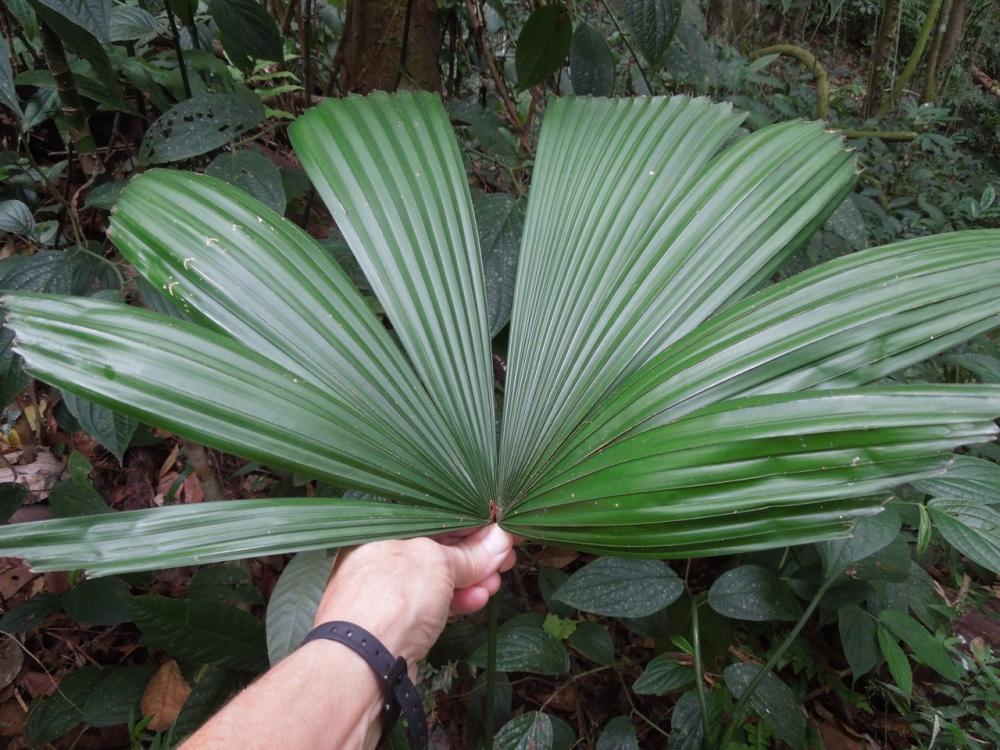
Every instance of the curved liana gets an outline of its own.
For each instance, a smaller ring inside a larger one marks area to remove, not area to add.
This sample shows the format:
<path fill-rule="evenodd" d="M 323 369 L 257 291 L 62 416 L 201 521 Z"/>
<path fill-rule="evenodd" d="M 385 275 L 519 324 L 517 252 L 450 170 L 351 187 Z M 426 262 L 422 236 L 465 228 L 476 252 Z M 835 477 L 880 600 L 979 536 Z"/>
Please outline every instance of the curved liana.
<path fill-rule="evenodd" d="M 851 188 L 856 167 L 838 138 L 817 123 L 787 122 L 744 135 L 730 106 L 682 97 L 623 100 L 557 98 L 548 105 L 535 163 L 512 315 L 503 419 L 497 434 L 483 272 L 471 199 L 457 143 L 439 98 L 422 92 L 329 100 L 301 117 L 290 129 L 294 147 L 376 293 L 395 334 L 391 336 L 328 253 L 302 231 L 237 189 L 203 175 L 156 169 L 132 181 L 117 206 L 109 236 L 143 276 L 189 312 L 195 323 L 89 298 L 12 293 L 3 301 L 18 351 L 36 378 L 228 452 L 391 500 L 296 498 L 215 502 L 0 527 L 0 554 L 22 556 L 39 569 L 86 568 L 96 574 L 173 566 L 458 530 L 494 521 L 528 538 L 611 555 L 670 557 L 722 554 L 845 536 L 856 518 L 877 512 L 894 485 L 946 471 L 956 447 L 996 439 L 1000 386 L 871 385 L 892 373 L 1000 323 L 1000 231 L 963 232 L 908 241 L 844 257 L 757 292 L 775 267 L 815 231 Z"/>

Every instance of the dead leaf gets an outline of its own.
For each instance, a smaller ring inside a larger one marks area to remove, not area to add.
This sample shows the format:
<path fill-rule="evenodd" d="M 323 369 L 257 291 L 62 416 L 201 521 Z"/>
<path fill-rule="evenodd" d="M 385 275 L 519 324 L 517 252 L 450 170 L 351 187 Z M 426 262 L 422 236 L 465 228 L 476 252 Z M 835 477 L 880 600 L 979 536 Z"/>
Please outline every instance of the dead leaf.
<path fill-rule="evenodd" d="M 191 691 L 191 687 L 187 684 L 176 661 L 170 660 L 163 664 L 150 681 L 142 697 L 140 706 L 144 717 L 152 717 L 147 728 L 155 732 L 164 731 L 170 727 L 177 718 Z"/>
<path fill-rule="evenodd" d="M 0 594 L 5 600 L 10 598 L 28 583 L 36 577 L 25 565 L 16 564 L 0 572 Z"/>
<path fill-rule="evenodd" d="M 19 674 L 24 662 L 24 653 L 20 644 L 14 637 L 6 636 L 0 643 L 0 689 L 6 688 L 15 678 Z"/>
<path fill-rule="evenodd" d="M 29 463 L 11 466 L 5 464 L 0 466 L 0 482 L 16 482 L 25 486 L 30 491 L 26 503 L 35 503 L 45 499 L 54 485 L 60 480 L 66 470 L 65 464 L 46 447 L 39 447 L 36 451 L 35 459 Z M 14 465 L 22 455 L 15 452 L 6 455 L 7 462 Z"/>
<path fill-rule="evenodd" d="M 14 699 L 0 705 L 0 736 L 9 737 L 17 737 L 23 734 L 24 723 L 26 714 Z"/>
<path fill-rule="evenodd" d="M 579 556 L 578 552 L 562 548 L 549 546 L 540 553 L 536 560 L 536 564 L 540 567 L 563 568 L 570 563 L 576 560 Z"/>

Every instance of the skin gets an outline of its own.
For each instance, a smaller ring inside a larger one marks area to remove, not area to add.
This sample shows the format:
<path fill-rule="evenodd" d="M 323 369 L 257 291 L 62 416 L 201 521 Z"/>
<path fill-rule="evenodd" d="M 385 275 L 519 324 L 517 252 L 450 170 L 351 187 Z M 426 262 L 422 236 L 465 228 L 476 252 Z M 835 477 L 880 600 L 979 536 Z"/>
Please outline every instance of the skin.
<path fill-rule="evenodd" d="M 427 538 L 372 543 L 341 552 L 315 618 L 316 625 L 336 619 L 356 623 L 378 637 L 393 654 L 406 658 L 411 678 L 415 678 L 417 663 L 424 658 L 442 631 L 449 616 L 479 611 L 500 588 L 500 574 L 515 565 L 514 538 L 492 523 L 466 536 L 437 540 Z M 203 750 L 223 748 L 288 748 L 375 749 L 380 736 L 379 713 L 383 693 L 374 673 L 362 658 L 342 644 L 329 641 L 313 641 L 292 653 L 231 701 L 182 745 L 182 750 Z"/>

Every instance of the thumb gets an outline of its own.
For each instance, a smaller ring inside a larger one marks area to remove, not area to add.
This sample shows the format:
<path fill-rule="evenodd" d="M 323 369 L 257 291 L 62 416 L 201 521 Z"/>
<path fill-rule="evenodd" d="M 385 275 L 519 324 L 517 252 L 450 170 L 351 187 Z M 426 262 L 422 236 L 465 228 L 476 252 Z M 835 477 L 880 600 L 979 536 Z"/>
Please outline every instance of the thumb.
<path fill-rule="evenodd" d="M 458 544 L 443 547 L 452 576 L 455 588 L 463 588 L 474 585 L 498 570 L 513 546 L 513 537 L 495 524 L 490 524 L 475 534 Z"/>

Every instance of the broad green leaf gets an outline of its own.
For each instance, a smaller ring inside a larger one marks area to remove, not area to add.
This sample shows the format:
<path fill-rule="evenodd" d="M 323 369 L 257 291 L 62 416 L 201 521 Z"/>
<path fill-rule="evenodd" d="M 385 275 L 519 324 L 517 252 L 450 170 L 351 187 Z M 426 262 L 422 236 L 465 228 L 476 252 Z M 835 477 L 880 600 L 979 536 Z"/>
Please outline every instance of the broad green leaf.
<path fill-rule="evenodd" d="M 483 262 L 489 327 L 491 339 L 509 322 L 513 302 L 517 265 L 525 214 L 525 202 L 507 193 L 488 194 L 474 190 L 472 197 L 476 217 Z"/>
<path fill-rule="evenodd" d="M 845 572 L 848 578 L 857 581 L 890 581 L 898 583 L 905 581 L 910 574 L 911 552 L 909 542 L 903 535 L 895 537 L 892 542 L 877 552 L 849 565 Z"/>
<path fill-rule="evenodd" d="M 158 33 L 158 27 L 155 17 L 145 9 L 140 7 L 127 5 L 116 5 L 111 9 L 109 32 L 110 41 L 114 42 L 133 41 L 149 35 L 154 35 Z"/>
<path fill-rule="evenodd" d="M 117 458 L 120 464 L 138 425 L 138 421 L 131 417 L 117 413 L 65 391 L 62 395 L 63 402 L 82 428 Z"/>
<path fill-rule="evenodd" d="M 228 701 L 230 697 L 246 684 L 249 676 L 243 673 L 218 667 L 205 667 L 196 673 L 191 692 L 184 704 L 174 726 L 173 738 L 181 739 L 192 733 L 202 725 Z"/>
<path fill-rule="evenodd" d="M 456 500 L 429 475 L 412 467 L 413 456 L 401 454 L 394 441 L 345 395 L 306 382 L 302 376 L 261 358 L 260 354 L 222 334 L 195 325 L 134 308 L 90 299 L 7 295 L 7 323 L 18 332 L 17 350 L 34 375 L 105 407 L 231 453 L 382 496 L 408 498 L 411 502 L 455 508 Z"/>
<path fill-rule="evenodd" d="M 212 93 L 199 95 L 179 103 L 161 115 L 147 130 L 140 147 L 139 161 L 144 164 L 160 164 L 187 159 L 207 152 L 224 145 L 237 136 L 256 126 L 264 117 L 264 107 L 257 98 L 235 94 Z"/>
<path fill-rule="evenodd" d="M 515 66 L 518 88 L 525 89 L 541 84 L 562 67 L 570 48 L 573 31 L 572 19 L 568 11 L 560 1 L 536 9 L 531 13 L 518 35 L 515 58 Z"/>
<path fill-rule="evenodd" d="M 110 92 L 119 93 L 117 82 L 118 75 L 103 45 L 110 40 L 110 0 L 32 0 L 32 6 L 40 20 L 55 32 L 64 47 L 88 62 Z"/>
<path fill-rule="evenodd" d="M 611 617 L 641 617 L 663 609 L 677 599 L 683 591 L 683 583 L 669 566 L 661 562 L 652 560 L 647 561 L 608 557 L 603 557 L 585 566 L 573 574 L 554 594 L 555 598 L 580 610 Z"/>
<path fill-rule="evenodd" d="M 544 631 L 564 642 L 576 631 L 577 623 L 575 620 L 563 618 L 553 613 L 548 613 L 545 617 L 542 626 Z"/>
<path fill-rule="evenodd" d="M 249 672 L 259 672 L 268 666 L 264 627 L 255 616 L 233 606 L 221 603 L 199 600 L 174 599 L 151 595 L 132 598 L 129 602 L 129 609 L 148 646 L 165 651 L 176 659 L 189 660 L 197 664 L 211 664 Z"/>
<path fill-rule="evenodd" d="M 71 250 L 61 252 L 45 250 L 30 256 L 24 255 L 16 255 L 0 261 L 0 290 L 12 291 L 50 292 L 64 294 L 86 294 L 90 289 L 94 281 L 93 269 L 81 253 Z"/>
<path fill-rule="evenodd" d="M 28 713 L 24 729 L 26 739 L 34 746 L 39 746 L 59 738 L 84 720 L 80 708 L 105 676 L 105 672 L 97 667 L 86 666 L 69 672 L 60 682 L 58 688 L 52 695 L 36 700 Z"/>
<path fill-rule="evenodd" d="M 49 495 L 49 506 L 55 516 L 59 518 L 71 518 L 110 513 L 111 511 L 104 499 L 89 482 L 65 481 L 57 484 L 53 487 Z"/>
<path fill-rule="evenodd" d="M 275 664 L 297 648 L 312 627 L 318 606 L 327 585 L 334 560 L 325 550 L 316 550 L 298 554 L 290 560 L 280 575 L 268 602 L 266 614 L 267 646 L 270 663 Z"/>
<path fill-rule="evenodd" d="M 708 603 L 718 614 L 736 619 L 757 621 L 776 620 L 797 620 L 801 613 L 801 607 L 791 589 L 774 571 L 755 565 L 743 565 L 723 573 L 712 585 L 708 593 Z"/>
<path fill-rule="evenodd" d="M 538 589 L 549 611 L 562 617 L 570 618 L 575 616 L 576 609 L 554 598 L 555 592 L 570 578 L 564 571 L 553 568 L 541 567 L 538 574 Z"/>
<path fill-rule="evenodd" d="M 947 650 L 926 628 L 903 611 L 888 609 L 879 613 L 879 622 L 892 632 L 894 636 L 903 640 L 911 650 L 918 661 L 932 668 L 945 678 L 958 683 L 961 679 L 961 671 L 956 661 L 952 659 Z"/>
<path fill-rule="evenodd" d="M 678 0 L 622 0 L 622 17 L 636 45 L 648 64 L 655 68 L 661 67 L 668 49 L 676 31 L 681 15 L 682 3 Z"/>
<path fill-rule="evenodd" d="M 70 66 L 78 93 L 83 97 L 103 105 L 108 109 L 138 116 L 138 110 L 124 98 L 120 89 L 115 85 L 109 85 L 107 80 L 99 77 L 90 64 L 76 59 Z M 45 69 L 26 70 L 17 76 L 16 82 L 18 86 L 27 85 L 58 92 L 58 86 L 51 72 Z"/>
<path fill-rule="evenodd" d="M 10 518 L 22 505 L 28 494 L 28 490 L 26 486 L 16 482 L 4 482 L 0 484 L 0 523 L 6 523 Z"/>
<path fill-rule="evenodd" d="M 898 537 L 902 522 L 898 512 L 893 508 L 887 508 L 880 513 L 859 520 L 854 526 L 850 538 L 843 540 L 830 542 L 819 549 L 828 575 L 838 574 L 848 565 L 869 557 L 885 547 Z"/>
<path fill-rule="evenodd" d="M 84 723 L 96 727 L 104 727 L 127 723 L 131 719 L 141 715 L 140 702 L 145 689 L 156 669 L 154 663 L 139 666 L 117 667 L 102 670 L 102 679 L 93 688 L 80 706 Z"/>
<path fill-rule="evenodd" d="M 846 256 L 775 285 L 722 312 L 653 359 L 624 382 L 561 449 L 560 466 L 567 466 L 625 435 L 652 429 L 724 399 L 753 394 L 778 393 L 813 388 L 844 388 L 865 385 L 918 362 L 1000 323 L 1000 288 L 996 284 L 1000 258 L 996 250 L 1000 233 L 957 233 L 913 240 Z"/>
<path fill-rule="evenodd" d="M 0 103 L 11 111 L 19 118 L 23 119 L 24 113 L 18 100 L 14 83 L 14 77 L 10 62 L 11 58 L 8 46 L 5 40 L 0 39 Z"/>
<path fill-rule="evenodd" d="M 639 750 L 638 739 L 634 728 L 628 716 L 618 716 L 611 719 L 606 725 L 598 739 L 597 750 Z"/>
<path fill-rule="evenodd" d="M 611 666 L 615 660 L 615 651 L 614 644 L 608 631 L 604 626 L 594 622 L 580 622 L 566 642 L 585 657 L 602 666 Z"/>
<path fill-rule="evenodd" d="M 392 96 L 381 94 L 327 101 L 302 116 L 288 129 L 295 151 L 357 258 L 423 384 L 455 440 L 479 500 L 479 512 L 486 516 L 489 500 L 497 501 L 495 476 L 496 436 L 491 359 L 482 264 L 468 183 L 454 134 L 439 99 L 427 93 L 402 93 Z"/>
<path fill-rule="evenodd" d="M 275 164 L 262 154 L 254 151 L 244 149 L 218 155 L 206 169 L 206 174 L 220 179 L 245 191 L 278 214 L 284 214 L 286 207 L 286 198 L 280 172 Z"/>
<path fill-rule="evenodd" d="M 696 691 L 692 690 L 683 694 L 674 706 L 670 717 L 671 727 L 668 746 L 672 750 L 703 750 L 704 731 L 699 702 Z"/>
<path fill-rule="evenodd" d="M 592 456 L 505 517 L 505 528 L 539 540 L 604 553 L 681 557 L 773 547 L 777 539 L 807 541 L 846 535 L 852 519 L 880 511 L 880 499 L 872 495 L 904 482 L 932 474 L 948 464 L 953 446 L 989 440 L 997 428 L 989 418 L 1000 406 L 1000 393 L 984 386 L 890 386 L 877 388 L 811 392 L 730 400 L 619 442 Z"/>
<path fill-rule="evenodd" d="M 758 685 L 749 699 L 751 707 L 774 732 L 792 747 L 797 749 L 805 747 L 806 729 L 806 719 L 800 703 L 791 689 L 777 677 L 769 672 Z M 725 684 L 736 698 L 741 698 L 748 685 L 760 670 L 760 666 L 748 662 L 729 665 L 724 671 Z"/>
<path fill-rule="evenodd" d="M 410 506 L 342 499 L 287 498 L 277 499 L 208 502 L 0 527 L 0 556 L 19 556 L 29 561 L 38 571 L 80 569 L 103 575 L 129 571 L 149 570 L 275 554 L 336 547 L 378 540 L 423 536 L 476 526 L 482 521 Z M 136 546 L 136 538 L 142 538 L 142 546 Z"/>
<path fill-rule="evenodd" d="M 21 358 L 14 353 L 13 349 L 14 331 L 8 327 L 4 326 L 0 328 L 0 403 L 9 404 L 28 384 L 30 379 L 23 370 Z"/>
<path fill-rule="evenodd" d="M 259 605 L 264 603 L 263 598 L 251 579 L 248 568 L 240 564 L 223 564 L 211 567 L 205 567 L 197 571 L 190 581 L 187 592 L 188 598 L 216 601 L 227 601 L 240 604 Z"/>
<path fill-rule="evenodd" d="M 526 672 L 547 675 L 557 675 L 566 674 L 570 667 L 569 655 L 560 640 L 539 627 L 513 625 L 500 628 L 497 640 L 497 669 L 506 672 Z M 470 658 L 470 663 L 483 668 L 486 662 L 486 644 L 482 645 Z"/>
<path fill-rule="evenodd" d="M 711 105 L 707 100 L 675 97 L 631 100 L 556 99 L 547 108 L 534 171 L 514 305 L 501 451 L 501 487 L 507 506 L 520 503 L 529 486 L 544 478 L 546 465 L 593 408 L 621 381 L 753 284 L 837 204 L 854 179 L 853 164 L 837 139 L 814 124 L 788 123 L 757 131 L 713 158 L 717 149 L 734 133 L 741 120 L 726 106 Z M 650 127 L 660 134 L 657 139 L 643 138 Z"/>
<path fill-rule="evenodd" d="M 932 522 L 926 506 L 922 504 L 917 505 L 919 517 L 916 547 L 915 551 L 918 558 L 922 557 L 926 552 L 930 545 L 932 533 Z"/>
<path fill-rule="evenodd" d="M 942 499 L 934 499 L 927 506 L 935 525 L 947 542 L 970 559 L 995 573 L 1000 574 L 1000 507 L 982 505 L 975 501 Z"/>
<path fill-rule="evenodd" d="M 493 747 L 497 750 L 553 750 L 554 745 L 553 728 L 551 718 L 543 713 L 532 711 L 520 715 L 511 720 L 495 734 Z"/>
<path fill-rule="evenodd" d="M 127 180 L 105 182 L 91 189 L 88 193 L 85 202 L 85 206 L 108 210 L 112 209 L 124 189 L 129 184 Z"/>
<path fill-rule="evenodd" d="M 24 633 L 39 627 L 47 616 L 61 609 L 63 596 L 64 595 L 45 592 L 35 595 L 5 613 L 0 619 L 0 632 L 12 634 Z"/>
<path fill-rule="evenodd" d="M 902 692 L 908 696 L 912 694 L 912 671 L 907 658 L 897 642 L 897 638 L 892 635 L 888 629 L 879 624 L 877 628 L 877 638 L 881 652 L 885 658 L 893 679 Z"/>
<path fill-rule="evenodd" d="M 663 695 L 673 692 L 677 692 L 693 683 L 695 679 L 694 670 L 689 666 L 683 665 L 667 655 L 659 655 L 647 664 L 643 672 L 633 685 L 633 692 L 642 695 Z"/>
<path fill-rule="evenodd" d="M 63 596 L 63 609 L 68 615 L 79 623 L 87 625 L 112 626 L 131 620 L 127 604 L 129 593 L 128 585 L 120 578 L 109 577 L 82 581 Z"/>
<path fill-rule="evenodd" d="M 323 398 L 349 411 L 360 435 L 382 451 L 396 453 L 397 475 L 418 477 L 421 484 L 434 483 L 441 498 L 457 498 L 471 510 L 482 512 L 482 504 L 476 502 L 454 438 L 381 322 L 372 313 L 349 278 L 309 236 L 238 189 L 209 177 L 157 169 L 134 181 L 120 200 L 109 234 L 118 247 L 153 284 L 167 291 L 168 300 L 198 314 L 298 378 L 323 389 Z M 186 210 L 185 222 L 177 223 L 176 207 Z M 358 446 L 359 460 L 368 449 Z"/>
<path fill-rule="evenodd" d="M 250 71 L 258 60 L 262 60 L 279 63 L 283 61 L 283 51 L 280 31 L 271 15 L 264 6 L 254 0 L 207 0 L 208 9 L 219 30 L 223 48 L 235 66 L 245 71 Z"/>
<path fill-rule="evenodd" d="M 0 200 L 0 233 L 6 233 L 22 235 L 29 235 L 34 231 L 36 224 L 30 209 L 21 200 Z"/>
<path fill-rule="evenodd" d="M 853 605 L 838 609 L 837 614 L 840 639 L 842 648 L 853 675 L 855 681 L 879 664 L 881 660 L 876 639 L 877 620 L 859 606 Z"/>
<path fill-rule="evenodd" d="M 611 96 L 614 88 L 615 72 L 615 60 L 604 39 L 592 26 L 585 22 L 580 22 L 573 33 L 569 54 L 571 79 L 574 93 L 578 95 Z"/>
<path fill-rule="evenodd" d="M 966 455 L 955 455 L 953 463 L 944 474 L 915 482 L 914 486 L 919 490 L 932 496 L 957 500 L 963 500 L 983 504 L 1000 504 L 1000 466 L 991 461 Z"/>

